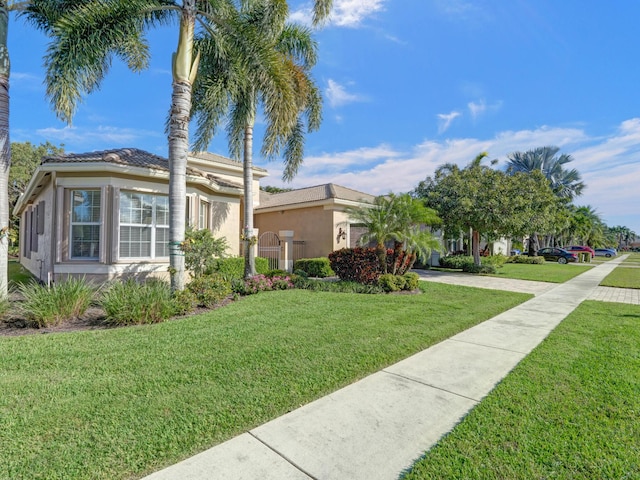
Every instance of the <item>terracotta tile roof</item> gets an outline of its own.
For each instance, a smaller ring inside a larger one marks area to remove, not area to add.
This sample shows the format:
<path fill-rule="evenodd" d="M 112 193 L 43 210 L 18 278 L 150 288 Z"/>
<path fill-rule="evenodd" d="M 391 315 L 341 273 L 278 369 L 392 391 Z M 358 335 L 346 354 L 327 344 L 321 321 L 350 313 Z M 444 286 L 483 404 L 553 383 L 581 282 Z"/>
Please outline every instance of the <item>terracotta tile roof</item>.
<path fill-rule="evenodd" d="M 243 162 L 231 159 L 214 153 L 208 152 L 190 152 L 189 156 L 202 160 L 211 161 L 217 163 L 221 163 L 227 165 L 238 166 L 242 168 Z M 260 167 L 256 167 L 254 164 L 253 169 L 255 170 L 262 171 L 266 172 L 267 170 Z"/>
<path fill-rule="evenodd" d="M 123 148 L 76 154 L 69 154 L 44 157 L 41 164 L 56 163 L 94 163 L 103 162 L 122 165 L 157 169 L 169 172 L 168 159 L 151 153 L 146 151 L 134 148 Z M 225 180 L 217 176 L 192 167 L 187 167 L 187 174 L 206 178 L 211 181 L 223 187 L 238 188 L 242 188 L 242 185 Z M 219 163 L 228 163 L 233 161 L 217 155 L 211 154 Z"/>
<path fill-rule="evenodd" d="M 260 193 L 260 206 L 255 209 L 268 208 L 321 201 L 332 199 L 337 199 L 358 202 L 372 202 L 375 196 L 330 183 L 321 185 L 273 194 L 262 191 Z"/>

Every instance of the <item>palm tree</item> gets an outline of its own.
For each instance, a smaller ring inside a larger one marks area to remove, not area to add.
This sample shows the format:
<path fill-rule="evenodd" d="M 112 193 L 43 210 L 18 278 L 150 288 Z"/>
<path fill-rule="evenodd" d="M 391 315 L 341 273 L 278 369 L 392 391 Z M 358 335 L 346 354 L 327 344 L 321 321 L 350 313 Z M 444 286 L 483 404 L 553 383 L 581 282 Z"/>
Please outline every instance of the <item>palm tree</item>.
<path fill-rule="evenodd" d="M 566 170 L 564 165 L 574 160 L 568 153 L 557 156 L 559 148 L 554 146 L 545 146 L 523 152 L 513 152 L 507 155 L 508 160 L 507 173 L 511 175 L 518 172 L 529 173 L 540 170 L 548 180 L 553 191 L 559 198 L 569 202 L 580 195 L 585 185 L 581 180 L 580 173 L 576 169 Z M 535 255 L 537 239 L 537 232 L 529 235 L 529 256 Z"/>
<path fill-rule="evenodd" d="M 315 63 L 317 47 L 308 29 L 285 23 L 287 13 L 286 4 L 274 6 L 269 0 L 250 0 L 244 9 L 242 17 L 246 24 L 273 45 L 274 56 L 265 57 L 265 62 L 273 62 L 284 71 L 286 83 L 284 93 L 282 83 L 274 79 L 255 75 L 237 65 L 233 56 L 227 58 L 227 62 L 222 62 L 223 54 L 215 50 L 215 45 L 210 36 L 198 40 L 197 45 L 203 43 L 202 52 L 208 52 L 202 57 L 201 78 L 194 90 L 194 115 L 198 123 L 195 145 L 197 149 L 204 149 L 214 135 L 218 118 L 225 110 L 224 106 L 231 104 L 227 127 L 231 155 L 235 158 L 243 157 L 244 185 L 244 226 L 243 236 L 245 259 L 245 277 L 255 276 L 255 259 L 250 244 L 254 240 L 253 225 L 253 131 L 258 105 L 263 104 L 268 126 L 263 141 L 262 154 L 270 159 L 284 149 L 284 179 L 289 180 L 294 176 L 303 159 L 305 130 L 312 131 L 319 127 L 321 116 L 321 99 L 318 89 L 308 74 Z M 295 101 L 289 104 L 272 101 L 281 98 L 292 85 L 296 96 Z M 226 89 L 220 89 L 220 77 L 226 81 Z M 206 78 L 218 78 L 213 82 L 207 82 Z M 306 116 L 306 128 L 303 120 L 302 116 Z"/>
<path fill-rule="evenodd" d="M 408 194 L 397 195 L 392 194 L 376 197 L 370 206 L 362 208 L 348 208 L 347 212 L 351 220 L 365 226 L 367 231 L 360 239 L 360 244 L 364 245 L 375 241 L 377 254 L 381 270 L 387 274 L 387 249 L 385 244 L 392 241 L 396 242 L 394 250 L 405 248 L 408 254 L 418 256 L 423 259 L 427 259 L 432 249 L 437 249 L 438 243 L 428 231 L 420 228 L 424 225 L 432 225 L 440 222 L 434 210 L 426 207 L 423 202 L 412 197 Z"/>
<path fill-rule="evenodd" d="M 193 50 L 197 19 L 205 31 L 233 46 L 234 52 L 241 53 L 244 68 L 257 76 L 267 76 L 260 58 L 270 46 L 251 29 L 246 28 L 239 18 L 233 0 L 84 0 L 65 5 L 66 14 L 56 24 L 54 29 L 47 29 L 45 24 L 35 23 L 46 30 L 52 40 L 46 60 L 47 68 L 46 82 L 48 95 L 58 116 L 65 121 L 70 121 L 82 96 L 98 88 L 108 71 L 114 56 L 122 58 L 133 71 L 147 67 L 149 52 L 145 35 L 148 28 L 171 21 L 177 21 L 179 28 L 178 46 L 173 56 L 173 78 L 171 103 L 167 125 L 170 178 L 169 187 L 169 204 L 170 214 L 169 227 L 171 283 L 173 290 L 182 290 L 184 286 L 184 258 L 181 251 L 185 230 L 186 182 L 186 168 L 189 145 L 189 123 L 191 116 L 192 90 L 197 74 L 200 55 Z M 328 16 L 333 0 L 314 0 L 314 22 L 318 23 Z M 290 89 L 279 101 L 285 105 L 295 101 L 293 93 Z M 47 11 L 47 0 L 43 0 L 44 5 L 34 10 L 43 16 Z M 272 0 L 273 4 L 286 3 L 286 0 Z M 274 104 L 266 108 L 277 108 Z"/>

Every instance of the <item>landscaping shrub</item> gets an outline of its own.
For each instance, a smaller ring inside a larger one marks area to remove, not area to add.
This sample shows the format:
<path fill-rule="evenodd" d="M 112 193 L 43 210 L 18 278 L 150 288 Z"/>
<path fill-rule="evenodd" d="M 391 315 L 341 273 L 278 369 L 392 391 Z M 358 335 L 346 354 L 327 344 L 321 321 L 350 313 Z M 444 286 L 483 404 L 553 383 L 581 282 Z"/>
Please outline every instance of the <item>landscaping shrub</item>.
<path fill-rule="evenodd" d="M 473 256 L 455 255 L 451 255 L 439 258 L 439 266 L 443 268 L 458 269 L 463 269 L 465 265 L 474 264 Z"/>
<path fill-rule="evenodd" d="M 296 288 L 322 292 L 343 293 L 370 294 L 377 294 L 384 293 L 384 290 L 377 284 L 364 284 L 353 281 L 336 281 L 338 282 L 310 279 L 296 275 L 292 280 Z"/>
<path fill-rule="evenodd" d="M 0 320 L 6 315 L 9 310 L 10 304 L 10 303 L 7 297 L 1 297 L 0 300 Z"/>
<path fill-rule="evenodd" d="M 544 264 L 545 262 L 544 257 L 538 256 L 516 255 L 508 257 L 507 263 L 528 264 Z"/>
<path fill-rule="evenodd" d="M 331 268 L 329 258 L 323 257 L 316 258 L 300 259 L 295 261 L 294 266 L 294 271 L 300 270 L 305 272 L 308 277 L 314 277 L 323 278 L 335 275 L 334 271 Z"/>
<path fill-rule="evenodd" d="M 419 275 L 413 272 L 409 272 L 402 275 L 387 274 L 381 275 L 378 281 L 378 285 L 386 292 L 401 291 L 403 290 L 408 291 L 412 291 L 418 289 Z"/>
<path fill-rule="evenodd" d="M 18 284 L 18 290 L 24 299 L 20 306 L 20 310 L 28 320 L 38 327 L 45 327 L 57 325 L 63 321 L 79 317 L 86 312 L 93 298 L 95 292 L 94 288 L 83 279 L 71 278 L 63 282 L 57 283 L 50 287 L 44 286 L 34 281 L 24 284 Z"/>
<path fill-rule="evenodd" d="M 297 269 L 298 270 L 294 270 L 293 274 L 294 276 L 298 276 L 306 278 L 310 277 L 309 276 L 306 271 Z"/>
<path fill-rule="evenodd" d="M 408 271 L 414 264 L 416 260 L 416 255 L 413 253 L 409 253 L 401 248 L 403 243 L 396 242 L 396 248 L 392 249 L 387 249 L 387 272 L 397 275 L 402 275 Z"/>
<path fill-rule="evenodd" d="M 229 248 L 226 237 L 214 238 L 210 230 L 206 229 L 196 230 L 190 227 L 185 231 L 185 239 L 182 245 L 185 261 L 185 268 L 191 272 L 192 276 L 196 277 L 213 273 L 216 265 L 216 261 L 220 259 Z"/>
<path fill-rule="evenodd" d="M 222 275 L 227 280 L 231 282 L 235 279 L 240 279 L 244 278 L 244 257 L 234 257 L 232 258 L 216 259 L 214 263 L 213 271 Z M 259 274 L 266 274 L 269 270 L 269 266 L 268 259 L 256 256 L 255 261 L 256 272 Z"/>
<path fill-rule="evenodd" d="M 356 282 L 369 285 L 376 284 L 381 274 L 380 265 L 375 248 L 346 248 L 335 251 L 329 254 L 330 265 L 332 269 L 341 280 Z"/>
<path fill-rule="evenodd" d="M 487 274 L 494 274 L 498 271 L 494 265 L 488 265 L 484 264 L 480 265 L 476 265 L 472 263 L 473 264 L 465 264 L 463 267 L 463 271 L 468 273 Z"/>
<path fill-rule="evenodd" d="M 236 279 L 232 285 L 233 292 L 242 295 L 249 295 L 264 291 L 279 290 L 294 288 L 294 284 L 290 276 L 277 276 L 271 277 L 261 274 L 244 280 Z"/>
<path fill-rule="evenodd" d="M 187 288 L 183 290 L 173 291 L 172 297 L 174 308 L 174 315 L 185 315 L 190 313 L 195 310 L 195 309 L 198 304 L 198 300 L 196 296 L 192 291 Z"/>
<path fill-rule="evenodd" d="M 410 291 L 417 290 L 419 287 L 419 278 L 420 278 L 418 274 L 414 272 L 409 272 L 402 275 L 405 279 L 406 284 L 405 289 Z"/>
<path fill-rule="evenodd" d="M 270 270 L 263 274 L 270 278 L 287 276 L 290 274 L 289 273 L 283 270 L 276 269 L 274 270 Z"/>
<path fill-rule="evenodd" d="M 198 305 L 207 308 L 211 308 L 224 300 L 232 291 L 231 286 L 231 282 L 225 279 L 223 275 L 215 273 L 208 275 L 203 275 L 192 279 L 187 285 L 187 289 L 195 295 Z"/>
<path fill-rule="evenodd" d="M 502 254 L 494 255 L 482 258 L 482 265 L 492 265 L 497 268 L 501 268 L 510 258 Z"/>
<path fill-rule="evenodd" d="M 103 295 L 101 302 L 107 316 L 107 322 L 117 325 L 125 325 L 157 323 L 166 320 L 175 314 L 175 308 L 169 283 L 159 280 L 152 279 L 140 284 L 133 279 L 129 279 L 125 281 L 116 281 L 109 286 Z"/>

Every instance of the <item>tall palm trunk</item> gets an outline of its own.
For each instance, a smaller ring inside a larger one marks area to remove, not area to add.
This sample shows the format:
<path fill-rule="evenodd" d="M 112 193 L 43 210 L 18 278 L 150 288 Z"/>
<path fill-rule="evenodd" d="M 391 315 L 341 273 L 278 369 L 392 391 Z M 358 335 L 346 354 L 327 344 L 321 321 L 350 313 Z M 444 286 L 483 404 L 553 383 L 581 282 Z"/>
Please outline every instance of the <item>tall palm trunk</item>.
<path fill-rule="evenodd" d="M 481 264 L 480 255 L 480 248 L 479 250 L 480 242 L 480 236 L 479 231 L 473 229 L 472 234 L 472 250 L 473 254 L 474 262 L 475 265 L 479 265 Z"/>
<path fill-rule="evenodd" d="M 253 127 L 254 121 L 252 118 L 245 127 L 244 138 L 243 170 L 244 180 L 244 220 L 245 226 L 243 239 L 245 263 L 244 268 L 244 275 L 246 279 L 256 275 L 254 251 L 251 244 L 254 240 L 253 205 L 253 185 L 252 162 Z"/>
<path fill-rule="evenodd" d="M 186 192 L 186 171 L 189 146 L 189 125 L 192 96 L 192 86 L 197 70 L 198 56 L 193 60 L 193 43 L 196 15 L 196 9 L 195 0 L 185 0 L 182 9 L 178 47 L 173 59 L 173 82 L 172 101 L 169 120 L 169 130 L 168 134 L 170 179 L 169 184 L 169 210 L 170 214 L 169 225 L 171 287 L 173 291 L 184 290 L 185 265 L 184 254 L 181 249 L 185 236 Z"/>
<path fill-rule="evenodd" d="M 9 82 L 10 68 L 9 55 L 7 47 L 8 21 L 7 3 L 3 0 L 0 4 L 0 298 L 6 297 L 8 293 L 8 240 L 9 218 L 8 181 L 11 161 L 10 152 L 9 127 Z"/>

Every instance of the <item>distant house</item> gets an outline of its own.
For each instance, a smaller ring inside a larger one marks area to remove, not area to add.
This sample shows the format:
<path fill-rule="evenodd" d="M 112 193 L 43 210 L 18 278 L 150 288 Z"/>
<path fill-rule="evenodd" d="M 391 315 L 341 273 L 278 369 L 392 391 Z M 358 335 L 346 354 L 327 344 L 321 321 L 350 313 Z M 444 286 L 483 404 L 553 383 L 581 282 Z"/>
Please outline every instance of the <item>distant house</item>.
<path fill-rule="evenodd" d="M 44 283 L 71 276 L 83 276 L 100 281 L 127 275 L 166 275 L 169 262 L 169 215 L 168 202 L 169 172 L 167 159 L 138 149 L 129 148 L 86 153 L 44 157 L 13 212 L 20 216 L 20 262 Z M 239 254 L 242 219 L 243 183 L 242 163 L 210 153 L 199 153 L 188 156 L 186 222 L 198 228 L 208 228 L 218 237 L 227 237 L 231 255 Z M 255 206 L 259 201 L 259 180 L 268 174 L 265 169 L 253 168 Z"/>
<path fill-rule="evenodd" d="M 254 224 L 263 240 L 263 235 L 270 233 L 277 234 L 282 231 L 293 233 L 293 239 L 301 248 L 293 257 L 313 258 L 326 256 L 332 251 L 347 247 L 354 247 L 362 234 L 366 231 L 362 226 L 352 223 L 344 209 L 348 207 L 359 207 L 373 202 L 375 196 L 330 183 L 321 185 L 273 194 L 261 191 L 259 205 L 254 210 Z M 266 256 L 264 252 L 258 252 L 262 256 Z"/>

